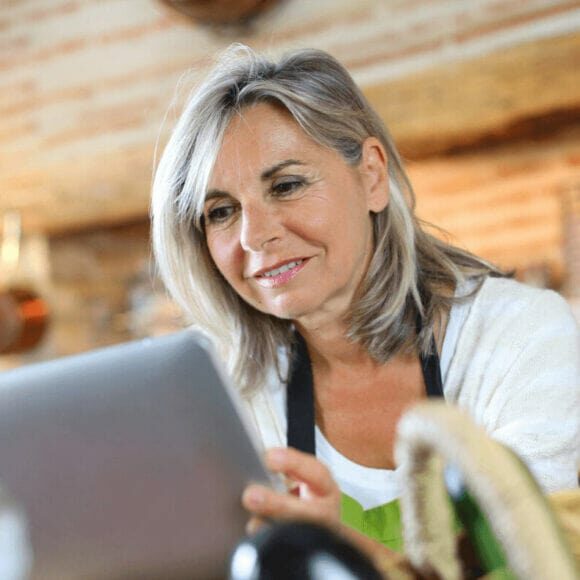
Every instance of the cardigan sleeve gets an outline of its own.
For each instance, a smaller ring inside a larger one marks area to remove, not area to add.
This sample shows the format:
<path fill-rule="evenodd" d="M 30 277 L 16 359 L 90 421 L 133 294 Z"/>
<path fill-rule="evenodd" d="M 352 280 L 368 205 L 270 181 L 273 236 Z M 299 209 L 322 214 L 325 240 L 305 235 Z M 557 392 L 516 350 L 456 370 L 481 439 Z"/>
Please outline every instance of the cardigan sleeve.
<path fill-rule="evenodd" d="M 550 492 L 578 486 L 578 469 L 580 454 L 580 337 L 577 324 L 567 303 L 554 292 L 533 290 L 520 309 L 506 310 L 503 322 L 503 336 L 499 336 L 489 362 L 498 361 L 498 365 L 490 375 L 495 387 L 490 395 L 486 414 L 486 427 L 490 435 L 513 449 L 527 464 L 544 490 Z"/>

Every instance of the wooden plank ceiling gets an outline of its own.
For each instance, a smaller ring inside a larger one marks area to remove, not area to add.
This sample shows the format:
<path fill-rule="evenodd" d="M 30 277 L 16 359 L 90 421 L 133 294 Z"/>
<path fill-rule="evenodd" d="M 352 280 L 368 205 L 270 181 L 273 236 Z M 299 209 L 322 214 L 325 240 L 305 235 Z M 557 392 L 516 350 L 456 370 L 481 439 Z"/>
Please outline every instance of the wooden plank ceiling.
<path fill-rule="evenodd" d="M 316 46 L 330 51 L 347 65 L 390 127 L 410 165 L 410 172 L 418 193 L 420 215 L 450 230 L 464 245 L 497 259 L 511 245 L 510 265 L 534 256 L 561 269 L 561 197 L 580 188 L 580 84 L 576 67 L 580 59 L 580 9 L 575 1 L 553 0 L 460 1 L 346 0 L 286 0 L 245 28 L 216 30 L 194 25 L 154 0 L 26 0 L 5 3 L 0 11 L 0 214 L 9 209 L 21 209 L 26 230 L 55 233 L 146 218 L 155 144 L 163 142 L 176 112 L 173 108 L 161 130 L 168 103 L 175 97 L 176 110 L 192 83 L 208 66 L 209 56 L 236 39 L 275 54 L 296 46 Z"/>

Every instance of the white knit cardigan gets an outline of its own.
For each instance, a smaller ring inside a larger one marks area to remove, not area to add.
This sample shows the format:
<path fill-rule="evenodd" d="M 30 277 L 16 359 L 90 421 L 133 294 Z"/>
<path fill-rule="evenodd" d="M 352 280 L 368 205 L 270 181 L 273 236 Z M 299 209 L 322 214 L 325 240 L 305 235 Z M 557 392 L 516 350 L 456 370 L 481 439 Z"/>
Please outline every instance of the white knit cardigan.
<path fill-rule="evenodd" d="M 488 278 L 470 303 L 460 328 L 451 344 L 444 345 L 448 358 L 443 386 L 445 400 L 462 408 L 494 438 L 509 446 L 526 462 L 545 491 L 578 487 L 578 470 L 580 454 L 580 335 L 577 323 L 564 299 L 555 292 L 532 288 L 508 279 Z M 261 447 L 286 446 L 286 420 L 281 402 L 285 397 L 285 386 L 273 373 L 267 386 L 244 402 Z"/>

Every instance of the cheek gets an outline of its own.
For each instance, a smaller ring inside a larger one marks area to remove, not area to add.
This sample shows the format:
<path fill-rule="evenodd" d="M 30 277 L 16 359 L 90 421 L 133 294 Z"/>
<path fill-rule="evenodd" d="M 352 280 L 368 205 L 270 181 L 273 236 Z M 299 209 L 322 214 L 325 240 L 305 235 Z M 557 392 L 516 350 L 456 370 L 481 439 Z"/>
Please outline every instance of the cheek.
<path fill-rule="evenodd" d="M 236 269 L 240 268 L 242 264 L 238 249 L 240 250 L 239 245 L 230 237 L 221 232 L 208 235 L 207 239 L 207 243 L 210 255 L 215 265 L 220 272 L 228 281 L 235 277 Z"/>

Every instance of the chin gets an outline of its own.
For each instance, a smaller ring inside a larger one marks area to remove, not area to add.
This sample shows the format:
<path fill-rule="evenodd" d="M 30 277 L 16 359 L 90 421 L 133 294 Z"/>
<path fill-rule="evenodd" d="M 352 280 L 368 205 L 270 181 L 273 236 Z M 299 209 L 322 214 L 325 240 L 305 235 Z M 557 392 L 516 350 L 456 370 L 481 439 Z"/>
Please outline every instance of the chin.
<path fill-rule="evenodd" d="M 273 304 L 263 305 L 265 304 L 254 305 L 257 309 L 276 318 L 284 320 L 295 320 L 306 315 L 313 310 L 304 304 L 298 304 L 292 301 L 294 303 Z"/>

